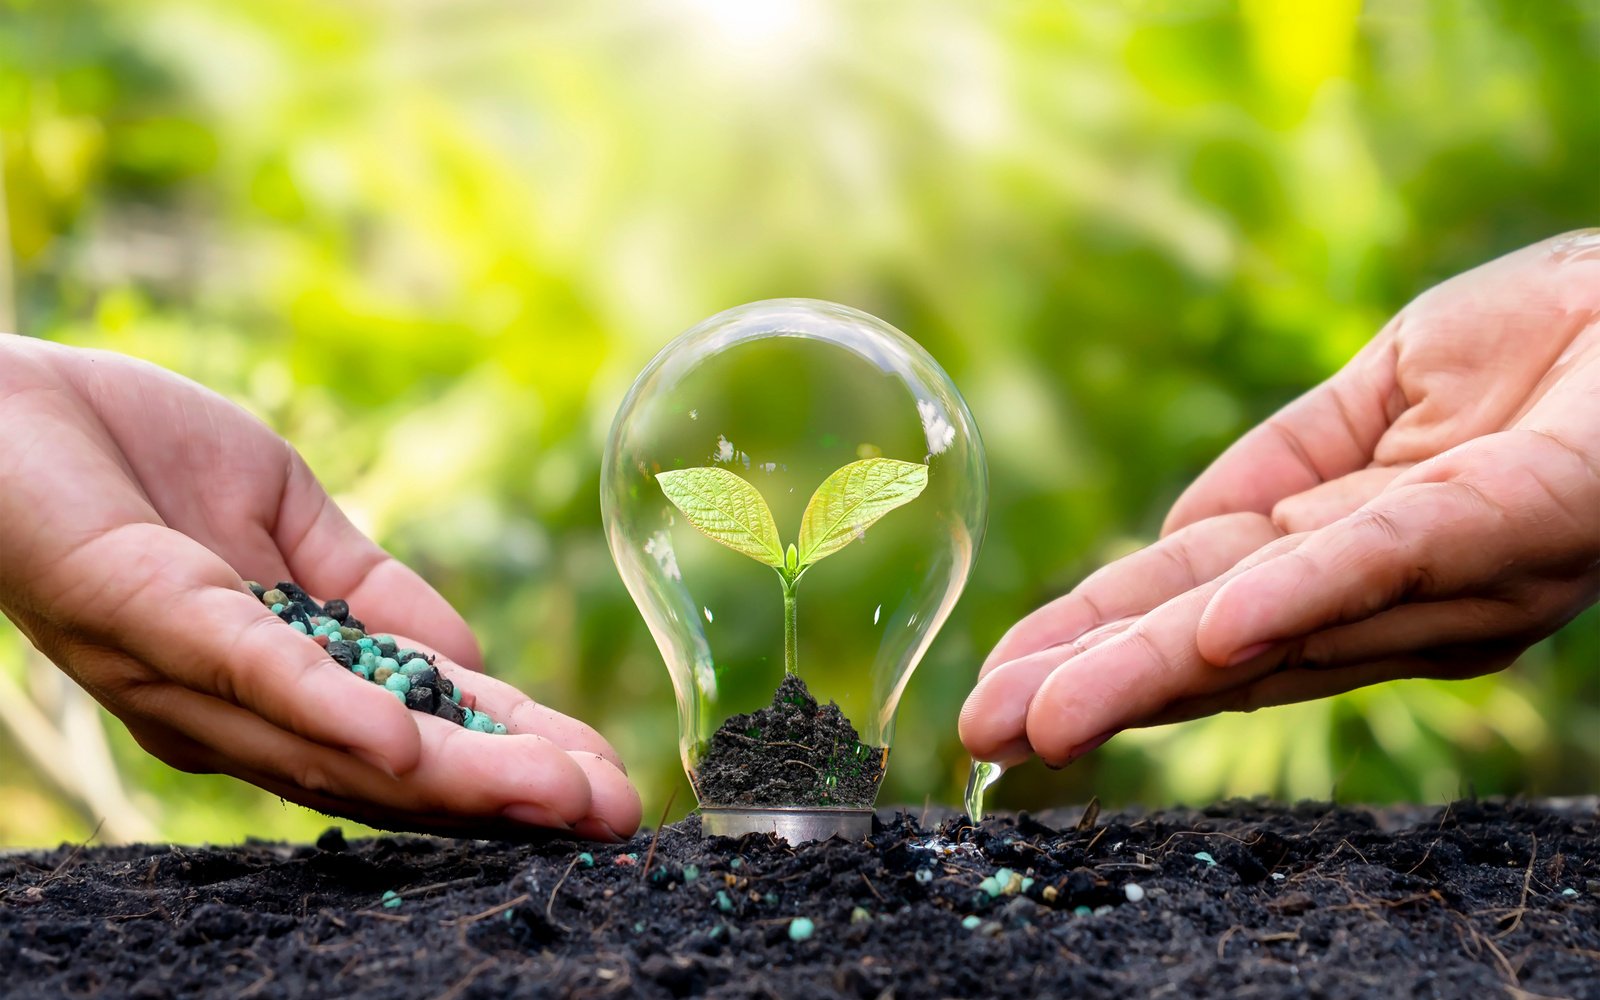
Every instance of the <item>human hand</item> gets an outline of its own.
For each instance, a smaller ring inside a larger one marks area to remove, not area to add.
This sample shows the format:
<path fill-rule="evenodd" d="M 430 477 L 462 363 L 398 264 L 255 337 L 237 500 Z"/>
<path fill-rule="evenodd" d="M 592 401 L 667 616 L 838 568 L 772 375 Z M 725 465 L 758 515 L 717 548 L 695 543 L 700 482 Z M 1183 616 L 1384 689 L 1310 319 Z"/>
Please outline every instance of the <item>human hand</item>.
<path fill-rule="evenodd" d="M 1467 677 L 1501 668 L 1595 600 L 1600 587 L 1600 232 L 1587 230 L 1528 247 L 1448 281 L 1413 301 L 1340 372 L 1231 446 L 1176 503 L 1158 543 L 1099 571 L 1072 592 L 1019 622 L 991 654 L 961 715 L 961 738 L 980 759 L 1011 760 L 1033 753 L 1062 765 L 1123 729 L 1313 698 L 1400 677 Z"/>
<path fill-rule="evenodd" d="M 640 823 L 640 803 L 613 749 L 597 732 L 482 674 L 480 651 L 466 623 L 419 576 L 389 556 L 349 523 L 293 448 L 237 406 L 169 372 L 124 357 L 0 335 L 0 609 L 49 657 L 122 721 L 143 748 L 181 771 L 229 773 L 298 803 L 384 827 L 479 835 L 518 835 L 533 826 L 567 829 L 598 840 L 630 835 Z M 477 733 L 404 707 L 390 693 L 338 667 L 317 643 L 274 616 L 244 587 L 243 578 L 298 581 L 315 595 L 346 598 L 372 631 L 410 633 L 402 645 L 439 652 L 443 671 L 511 732 L 505 736 Z"/>

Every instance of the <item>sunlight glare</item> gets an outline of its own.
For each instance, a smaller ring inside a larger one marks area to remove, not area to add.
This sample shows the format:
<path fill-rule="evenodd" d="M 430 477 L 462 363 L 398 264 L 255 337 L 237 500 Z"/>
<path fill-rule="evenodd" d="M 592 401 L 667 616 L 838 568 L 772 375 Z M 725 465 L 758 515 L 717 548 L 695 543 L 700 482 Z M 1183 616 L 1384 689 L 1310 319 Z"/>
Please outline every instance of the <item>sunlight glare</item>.
<path fill-rule="evenodd" d="M 782 44 L 804 26 L 808 18 L 808 5 L 802 0 L 685 0 L 685 6 L 730 43 L 748 48 L 768 48 Z"/>

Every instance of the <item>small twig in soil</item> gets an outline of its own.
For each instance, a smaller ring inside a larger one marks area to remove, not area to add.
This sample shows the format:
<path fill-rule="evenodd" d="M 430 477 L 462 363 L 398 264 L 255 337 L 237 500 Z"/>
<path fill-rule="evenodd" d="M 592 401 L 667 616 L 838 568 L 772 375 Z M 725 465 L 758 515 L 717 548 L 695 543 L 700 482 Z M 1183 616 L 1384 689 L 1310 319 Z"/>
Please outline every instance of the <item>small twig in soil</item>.
<path fill-rule="evenodd" d="M 804 744 L 792 741 L 771 741 L 750 737 L 742 733 L 729 731 L 727 735 L 752 745 L 768 747 L 789 747 L 798 749 L 810 752 L 813 748 Z"/>
<path fill-rule="evenodd" d="M 1100 827 L 1084 849 L 1086 855 L 1090 852 L 1109 829 L 1109 827 Z"/>
<path fill-rule="evenodd" d="M 236 995 L 237 1000 L 245 1000 L 256 995 L 275 979 L 275 973 L 270 967 L 264 969 L 264 974 L 250 985 Z"/>
<path fill-rule="evenodd" d="M 822 773 L 821 770 L 803 761 L 792 759 L 786 759 L 781 763 L 788 764 L 792 764 L 804 767 L 821 777 Z"/>
<path fill-rule="evenodd" d="M 419 895 L 434 891 L 471 885 L 480 881 L 480 876 L 471 876 L 463 878 L 403 890 L 402 895 L 408 897 Z"/>
<path fill-rule="evenodd" d="M 455 926 L 473 923 L 496 915 L 530 900 L 529 894 L 524 893 L 512 899 L 470 916 L 448 919 L 441 922 L 442 926 Z"/>
<path fill-rule="evenodd" d="M 462 994 L 480 974 L 496 962 L 495 957 L 491 956 L 485 958 L 467 972 L 464 977 L 443 993 L 439 994 L 436 1000 L 454 1000 Z"/>
<path fill-rule="evenodd" d="M 1345 838 L 1341 838 L 1340 843 L 1342 846 L 1349 847 L 1361 860 L 1365 864 L 1370 864 L 1367 858 L 1352 844 Z"/>
<path fill-rule="evenodd" d="M 1498 938 L 1505 937 L 1518 929 L 1527 910 L 1527 905 L 1538 848 L 1537 835 L 1530 834 L 1532 845 L 1522 888 L 1520 901 L 1517 907 L 1501 918 L 1501 922 L 1510 919 L 1511 923 L 1494 937 Z"/>
<path fill-rule="evenodd" d="M 553 888 L 547 902 L 545 915 L 547 920 L 559 928 L 565 926 L 554 920 L 552 914 L 554 901 L 559 890 L 578 863 L 579 859 L 575 856 L 567 867 L 562 876 Z"/>
<path fill-rule="evenodd" d="M 77 843 L 67 857 L 43 880 L 39 883 L 40 887 L 46 886 L 59 877 L 74 863 L 86 847 L 98 834 L 105 821 L 103 816 L 96 824 L 90 834 L 84 841 Z"/>
<path fill-rule="evenodd" d="M 1234 925 L 1226 930 L 1219 938 L 1216 947 L 1216 953 L 1219 961 L 1225 959 L 1225 951 L 1227 943 L 1237 934 L 1244 930 L 1243 925 Z"/>
<path fill-rule="evenodd" d="M 884 899 L 864 872 L 859 872 L 860 876 L 872 894 L 880 903 L 885 903 Z"/>
<path fill-rule="evenodd" d="M 669 813 L 676 796 L 677 788 L 674 787 L 664 807 L 651 841 L 644 864 L 641 869 L 639 881 L 643 882 L 651 867 L 661 833 L 665 825 L 665 818 Z"/>
<path fill-rule="evenodd" d="M 1508 981 L 1508 986 L 1512 988 L 1518 988 L 1519 978 L 1517 973 L 1504 954 L 1493 941 L 1486 937 L 1469 922 L 1458 914 L 1455 914 L 1461 926 L 1465 927 L 1470 934 L 1475 944 L 1487 949 L 1493 956 L 1498 967 Z"/>
<path fill-rule="evenodd" d="M 163 911 L 158 907 L 142 913 L 130 914 L 114 914 L 103 918 L 108 921 L 123 921 L 140 919 L 153 916 Z"/>
<path fill-rule="evenodd" d="M 1260 842 L 1263 836 L 1260 832 L 1253 839 L 1247 839 L 1219 831 L 1188 830 L 1190 831 L 1177 831 L 1170 835 L 1162 843 L 1151 849 L 1152 853 L 1158 853 L 1164 850 L 1172 841 L 1181 836 L 1220 837 L 1234 841 L 1248 847 Z"/>
<path fill-rule="evenodd" d="M 1381 907 L 1391 909 L 1425 901 L 1444 902 L 1443 898 L 1436 889 L 1393 900 L 1381 899 L 1343 904 L 1322 908 L 1322 912 L 1336 912 L 1346 910 L 1372 910 Z"/>

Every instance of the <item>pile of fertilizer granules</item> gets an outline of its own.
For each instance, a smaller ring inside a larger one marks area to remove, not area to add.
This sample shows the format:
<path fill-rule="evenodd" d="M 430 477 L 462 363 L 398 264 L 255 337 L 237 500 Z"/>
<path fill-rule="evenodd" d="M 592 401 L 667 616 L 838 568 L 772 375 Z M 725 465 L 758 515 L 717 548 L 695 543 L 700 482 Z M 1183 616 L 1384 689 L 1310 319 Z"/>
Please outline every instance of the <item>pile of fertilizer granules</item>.
<path fill-rule="evenodd" d="M 330 658 L 364 680 L 381 685 L 410 709 L 431 714 L 479 732 L 505 734 L 508 728 L 485 713 L 462 705 L 462 691 L 435 666 L 435 657 L 417 650 L 399 647 L 391 635 L 368 635 L 362 622 L 351 614 L 346 600 L 331 600 L 321 605 L 297 585 L 283 581 L 270 589 L 251 581 L 248 588 L 264 605 L 293 628 L 324 645 Z"/>

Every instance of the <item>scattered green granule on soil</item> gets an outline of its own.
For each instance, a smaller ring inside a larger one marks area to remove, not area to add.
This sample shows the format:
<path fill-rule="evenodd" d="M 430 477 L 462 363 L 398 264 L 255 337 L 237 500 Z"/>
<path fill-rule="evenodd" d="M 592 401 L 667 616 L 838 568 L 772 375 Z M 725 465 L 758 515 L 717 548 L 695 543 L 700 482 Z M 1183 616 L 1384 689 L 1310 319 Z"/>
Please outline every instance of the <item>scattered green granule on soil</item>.
<path fill-rule="evenodd" d="M 291 582 L 280 582 L 271 590 L 251 581 L 246 586 L 270 611 L 299 632 L 310 636 L 324 646 L 330 659 L 363 680 L 382 686 L 409 709 L 434 715 L 461 726 L 489 734 L 507 734 L 507 727 L 485 712 L 461 707 L 462 693 L 435 665 L 436 657 L 417 650 L 400 648 L 392 636 L 367 634 L 364 623 L 352 615 L 347 601 L 335 599 L 321 605 L 301 588 Z"/>

